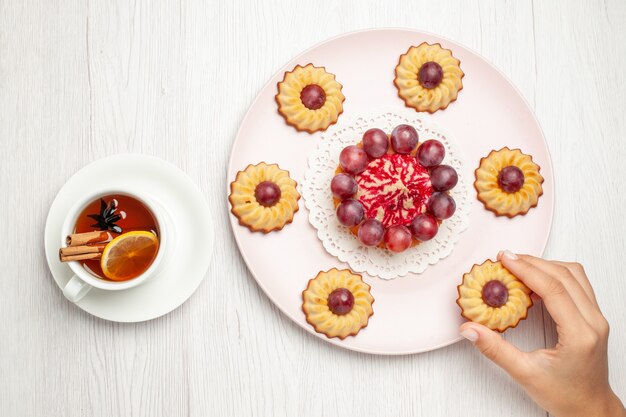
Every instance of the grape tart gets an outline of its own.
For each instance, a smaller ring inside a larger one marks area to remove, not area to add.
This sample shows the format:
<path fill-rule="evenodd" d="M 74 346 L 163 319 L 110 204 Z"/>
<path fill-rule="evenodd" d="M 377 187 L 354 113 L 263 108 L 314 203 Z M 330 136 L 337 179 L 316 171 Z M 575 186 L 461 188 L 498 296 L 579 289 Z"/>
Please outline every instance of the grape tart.
<path fill-rule="evenodd" d="M 408 51 L 400 57 L 399 62 L 395 69 L 394 83 L 398 90 L 398 94 L 404 101 L 407 107 L 411 107 L 420 112 L 426 111 L 432 113 L 446 108 L 449 104 L 457 99 L 458 93 L 463 87 L 462 80 L 464 74 L 460 67 L 460 61 L 453 56 L 450 50 L 442 48 L 439 43 L 431 44 L 424 42 L 419 45 L 410 47 Z"/>
<path fill-rule="evenodd" d="M 506 269 L 500 262 L 495 262 L 487 260 L 482 264 L 473 266 L 469 273 L 464 274 L 462 282 L 457 288 L 458 294 L 457 303 L 461 309 L 461 315 L 468 320 L 484 325 L 493 330 L 500 332 L 517 326 L 519 322 L 527 317 L 528 310 L 533 304 L 530 294 L 531 290 Z"/>
<path fill-rule="evenodd" d="M 278 112 L 285 118 L 286 123 L 301 131 L 312 133 L 325 130 L 331 125 L 337 122 L 339 116 L 343 111 L 343 102 L 345 98 L 342 92 L 342 85 L 335 80 L 335 75 L 327 72 L 324 67 L 315 67 L 312 63 L 303 67 L 299 65 L 290 72 L 286 72 L 282 81 L 278 83 L 278 92 L 275 98 L 278 105 Z"/>
<path fill-rule="evenodd" d="M 402 124 L 395 127 L 389 136 L 380 129 L 370 129 L 365 132 L 359 144 L 347 146 L 340 152 L 338 168 L 330 186 L 339 224 L 350 228 L 363 245 L 385 248 L 393 252 L 402 252 L 422 241 L 430 240 L 436 235 L 440 223 L 454 214 L 456 207 L 455 201 L 448 193 L 458 182 L 457 173 L 451 166 L 441 164 L 445 156 L 445 147 L 437 140 L 428 140 L 420 144 L 417 131 L 410 125 Z"/>
<path fill-rule="evenodd" d="M 316 277 L 310 280 L 306 288 L 302 293 L 303 304 L 302 309 L 306 317 L 306 321 L 313 326 L 316 332 L 324 334 L 329 338 L 337 337 L 343 339 L 349 336 L 355 336 L 360 330 L 368 325 L 369 319 L 373 314 L 372 306 L 374 299 L 370 292 L 370 286 L 362 280 L 361 276 L 348 270 L 339 270 L 335 268 L 328 271 L 320 271 Z"/>
<path fill-rule="evenodd" d="M 510 218 L 520 215 L 524 215 L 532 208 L 537 206 L 539 197 L 543 194 L 542 184 L 544 180 L 540 173 L 540 167 L 534 163 L 531 156 L 523 153 L 518 149 L 510 149 L 506 147 L 496 151 L 491 151 L 488 156 L 481 159 L 479 167 L 475 171 L 476 180 L 474 186 L 478 193 L 477 197 L 487 209 L 493 212 L 498 216 L 506 216 Z"/>
<path fill-rule="evenodd" d="M 289 175 L 288 171 L 282 169 L 276 164 L 268 164 L 262 162 L 256 165 L 248 165 L 245 170 L 238 172 L 235 180 L 231 184 L 231 192 L 229 196 L 229 200 L 232 207 L 231 211 L 238 219 L 240 224 L 247 227 L 254 232 L 259 231 L 265 233 L 280 230 L 287 224 L 292 222 L 294 215 L 299 209 L 298 202 L 300 195 L 296 188 L 297 184 Z"/>

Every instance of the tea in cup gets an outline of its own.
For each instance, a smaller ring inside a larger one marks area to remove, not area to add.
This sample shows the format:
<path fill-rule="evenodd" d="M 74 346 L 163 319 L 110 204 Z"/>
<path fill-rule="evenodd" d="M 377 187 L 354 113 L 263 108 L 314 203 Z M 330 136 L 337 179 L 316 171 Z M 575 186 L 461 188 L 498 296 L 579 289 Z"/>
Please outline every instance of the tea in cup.
<path fill-rule="evenodd" d="M 162 206 L 148 196 L 135 192 L 114 190 L 99 192 L 80 201 L 70 210 L 63 227 L 62 244 L 59 254 L 61 262 L 67 262 L 75 274 L 62 291 L 71 302 L 77 302 L 93 287 L 108 290 L 120 290 L 135 287 L 156 274 L 162 265 L 166 249 L 169 218 Z"/>

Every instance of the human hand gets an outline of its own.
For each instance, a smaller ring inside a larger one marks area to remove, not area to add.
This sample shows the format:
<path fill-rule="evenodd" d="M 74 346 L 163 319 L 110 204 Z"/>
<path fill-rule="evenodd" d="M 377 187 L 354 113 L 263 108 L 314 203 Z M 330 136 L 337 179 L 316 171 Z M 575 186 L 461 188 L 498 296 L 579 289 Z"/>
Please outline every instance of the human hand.
<path fill-rule="evenodd" d="M 626 410 L 609 385 L 608 372 L 607 345 L 610 326 L 599 309 L 593 290 L 582 266 L 578 264 L 550 261 L 526 255 L 516 255 L 508 251 L 499 253 L 498 258 L 509 271 L 521 280 L 537 295 L 542 298 L 547 309 L 557 325 L 558 343 L 553 349 L 541 349 L 531 352 L 523 352 L 503 339 L 495 332 L 477 323 L 468 322 L 461 326 L 461 334 L 470 341 L 488 358 L 501 367 L 520 384 L 535 402 L 557 417 L 626 417 Z"/>

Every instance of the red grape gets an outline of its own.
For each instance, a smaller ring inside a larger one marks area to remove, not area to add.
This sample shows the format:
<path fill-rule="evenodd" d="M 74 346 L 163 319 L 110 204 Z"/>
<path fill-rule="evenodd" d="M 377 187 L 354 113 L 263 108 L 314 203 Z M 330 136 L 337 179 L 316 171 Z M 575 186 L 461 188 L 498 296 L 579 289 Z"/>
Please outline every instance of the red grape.
<path fill-rule="evenodd" d="M 508 297 L 508 290 L 504 284 L 500 281 L 496 280 L 491 280 L 484 285 L 482 291 L 482 297 L 484 302 L 488 305 L 492 307 L 497 308 L 502 306 L 507 303 Z"/>
<path fill-rule="evenodd" d="M 522 170 L 515 166 L 507 166 L 502 169 L 498 175 L 497 181 L 500 188 L 507 193 L 514 193 L 520 190 L 524 183 L 524 176 Z"/>
<path fill-rule="evenodd" d="M 424 88 L 431 89 L 435 87 L 440 84 L 443 78 L 443 70 L 440 64 L 436 62 L 432 61 L 428 61 L 421 66 L 418 72 L 418 80 Z"/>
<path fill-rule="evenodd" d="M 319 86 L 315 84 L 310 84 L 312 85 L 308 85 L 301 91 L 300 98 L 302 102 L 305 107 L 311 110 L 316 110 L 320 108 L 325 104 L 326 98 L 325 91 Z"/>
<path fill-rule="evenodd" d="M 348 198 L 352 197 L 356 193 L 358 189 L 358 185 L 355 179 L 351 176 L 343 173 L 339 173 L 332 179 L 331 184 L 331 191 L 335 197 L 342 200 Z"/>
<path fill-rule="evenodd" d="M 419 146 L 417 152 L 416 156 L 420 164 L 425 167 L 432 167 L 440 164 L 445 156 L 445 149 L 442 143 L 436 140 L 430 140 L 426 141 Z"/>
<path fill-rule="evenodd" d="M 412 152 L 417 145 L 418 141 L 418 133 L 412 126 L 404 124 L 400 124 L 394 128 L 391 134 L 391 141 L 392 147 L 396 153 L 401 154 L 408 154 Z"/>
<path fill-rule="evenodd" d="M 352 175 L 356 175 L 364 171 L 368 163 L 368 158 L 366 152 L 362 149 L 355 145 L 350 145 L 345 148 L 341 151 L 339 160 L 342 168 L 345 172 Z"/>
<path fill-rule="evenodd" d="M 343 315 L 349 313 L 352 309 L 354 305 L 354 296 L 348 289 L 344 288 L 337 288 L 330 293 L 327 299 L 327 304 L 332 313 L 339 315 Z"/>
<path fill-rule="evenodd" d="M 277 184 L 273 182 L 267 181 L 263 181 L 256 186 L 255 191 L 255 198 L 259 204 L 263 206 L 268 207 L 275 205 L 279 200 L 281 196 L 281 191 Z"/>
<path fill-rule="evenodd" d="M 451 217 L 454 213 L 456 209 L 456 204 L 453 198 L 447 194 L 442 192 L 437 192 L 432 194 L 428 202 L 428 211 L 438 219 L 443 220 Z"/>
<path fill-rule="evenodd" d="M 455 170 L 451 167 L 447 165 L 439 165 L 432 169 L 430 176 L 431 185 L 435 191 L 447 191 L 453 188 L 457 184 L 458 180 L 458 176 Z"/>
<path fill-rule="evenodd" d="M 417 240 L 423 241 L 427 241 L 433 238 L 437 234 L 438 230 L 438 224 L 436 218 L 430 214 L 426 213 L 422 213 L 424 214 L 417 215 L 412 221 L 409 226 L 412 234 Z"/>
<path fill-rule="evenodd" d="M 362 141 L 365 152 L 372 158 L 379 158 L 387 153 L 389 142 L 387 135 L 383 130 L 375 128 L 370 129 L 364 133 Z"/>
<path fill-rule="evenodd" d="M 360 226 L 358 232 L 358 236 L 361 242 L 367 246 L 376 246 L 384 239 L 385 229 L 381 222 L 376 219 L 366 219 Z"/>
<path fill-rule="evenodd" d="M 354 199 L 348 199 L 341 202 L 337 207 L 337 211 L 336 211 L 339 222 L 343 225 L 348 227 L 352 227 L 358 225 L 362 221 L 364 214 L 364 209 L 362 204 L 358 201 Z"/>
<path fill-rule="evenodd" d="M 410 247 L 412 243 L 412 237 L 411 233 L 407 227 L 402 225 L 397 225 L 389 227 L 385 234 L 384 238 L 387 248 L 392 251 L 397 253 L 402 252 Z"/>

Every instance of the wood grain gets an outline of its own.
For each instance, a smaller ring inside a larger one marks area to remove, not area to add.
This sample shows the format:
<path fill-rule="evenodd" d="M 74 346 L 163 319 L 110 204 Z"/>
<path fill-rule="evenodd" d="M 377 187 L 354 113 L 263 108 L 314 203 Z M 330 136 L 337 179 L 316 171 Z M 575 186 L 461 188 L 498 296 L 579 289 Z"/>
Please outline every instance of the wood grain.
<path fill-rule="evenodd" d="M 305 333 L 283 316 L 260 291 L 241 260 L 229 228 L 224 185 L 227 159 L 238 125 L 254 97 L 273 72 L 296 53 L 331 36 L 362 28 L 395 26 L 417 28 L 450 37 L 481 53 L 511 78 L 535 110 L 552 152 L 556 181 L 556 215 L 546 257 L 579 261 L 585 265 L 604 311 L 612 325 L 610 345 L 611 378 L 614 389 L 626 399 L 626 345 L 624 260 L 626 223 L 620 209 L 624 206 L 626 84 L 621 80 L 626 61 L 626 4 L 622 1 L 414 1 L 227 1 L 133 2 L 0 0 L 0 149 L 3 155 L 0 174 L 4 218 L 0 223 L 0 414 L 8 416 L 179 416 L 282 415 L 317 416 L 360 415 L 447 416 L 451 415 L 538 416 L 546 415 L 504 373 L 485 360 L 466 342 L 425 354 L 391 358 L 370 356 L 337 349 Z M 187 303 L 169 315 L 147 323 L 124 325 L 97 320 L 65 301 L 46 269 L 42 242 L 46 213 L 57 191 L 72 174 L 90 161 L 118 152 L 140 152 L 164 158 L 185 170 L 207 196 L 218 231 L 214 260 L 203 284 Z M 555 344 L 555 329 L 545 309 L 533 309 L 528 320 L 505 337 L 526 350 Z"/>

